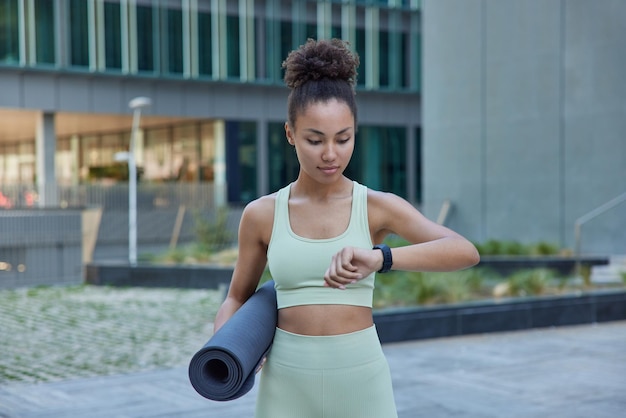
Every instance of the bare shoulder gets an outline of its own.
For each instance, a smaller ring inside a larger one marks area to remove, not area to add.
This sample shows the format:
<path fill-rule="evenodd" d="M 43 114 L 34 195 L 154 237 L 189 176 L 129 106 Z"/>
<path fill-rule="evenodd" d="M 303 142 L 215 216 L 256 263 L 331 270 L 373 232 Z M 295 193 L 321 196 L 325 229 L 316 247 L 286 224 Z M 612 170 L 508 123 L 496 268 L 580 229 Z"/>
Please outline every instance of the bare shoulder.
<path fill-rule="evenodd" d="M 268 218 L 273 218 L 275 205 L 276 193 L 267 195 L 257 198 L 246 205 L 243 212 L 243 215 L 252 219 L 250 220 L 261 221 Z"/>
<path fill-rule="evenodd" d="M 414 214 L 417 212 L 417 209 L 407 201 L 396 194 L 374 190 L 368 188 L 367 198 L 368 202 L 368 211 L 371 215 L 378 216 L 382 216 L 386 214 L 405 211 L 408 211 Z"/>
<path fill-rule="evenodd" d="M 276 194 L 274 194 L 263 196 L 254 200 L 247 204 L 243 211 L 240 224 L 240 234 L 246 234 L 249 238 L 251 234 L 257 235 L 258 239 L 268 245 L 273 223 Z"/>

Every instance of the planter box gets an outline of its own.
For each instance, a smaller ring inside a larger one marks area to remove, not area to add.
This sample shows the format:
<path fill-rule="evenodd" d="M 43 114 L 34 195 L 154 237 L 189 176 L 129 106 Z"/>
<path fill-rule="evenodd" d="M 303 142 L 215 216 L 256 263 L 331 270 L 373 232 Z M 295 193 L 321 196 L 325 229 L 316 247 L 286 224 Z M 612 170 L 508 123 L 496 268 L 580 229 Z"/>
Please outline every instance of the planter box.
<path fill-rule="evenodd" d="M 503 331 L 510 331 L 535 328 L 585 324 L 618 320 L 626 320 L 626 291 L 598 291 L 581 294 L 544 297 L 530 297 L 502 300 L 487 300 L 455 305 L 379 310 L 375 312 L 375 321 L 381 341 L 388 342 L 433 338 Z"/>
<path fill-rule="evenodd" d="M 171 265 L 139 264 L 135 266 L 122 263 L 108 262 L 110 263 L 93 263 L 85 265 L 85 282 L 89 284 L 98 285 L 123 286 L 152 287 L 199 288 L 208 289 L 216 289 L 229 285 L 232 274 L 232 267 L 226 267 L 203 265 Z"/>
<path fill-rule="evenodd" d="M 480 261 L 477 267 L 487 267 L 504 276 L 506 276 L 524 269 L 535 268 L 546 268 L 554 270 L 562 275 L 571 275 L 575 270 L 578 259 L 582 267 L 590 267 L 602 265 L 608 265 L 610 260 L 608 256 L 582 256 L 578 257 L 568 256 L 496 256 L 482 256 Z"/>
<path fill-rule="evenodd" d="M 374 319 L 380 339 L 384 343 L 492 332 L 520 330 L 534 328 L 594 323 L 626 319 L 626 291 L 617 291 L 598 291 L 575 295 L 531 297 L 497 300 L 486 300 L 454 305 L 382 309 L 374 311 Z M 95 285 L 197 288 L 217 289 L 229 285 L 232 273 L 232 267 L 197 265 L 140 265 L 132 267 L 122 263 L 93 263 L 85 266 L 85 282 Z"/>

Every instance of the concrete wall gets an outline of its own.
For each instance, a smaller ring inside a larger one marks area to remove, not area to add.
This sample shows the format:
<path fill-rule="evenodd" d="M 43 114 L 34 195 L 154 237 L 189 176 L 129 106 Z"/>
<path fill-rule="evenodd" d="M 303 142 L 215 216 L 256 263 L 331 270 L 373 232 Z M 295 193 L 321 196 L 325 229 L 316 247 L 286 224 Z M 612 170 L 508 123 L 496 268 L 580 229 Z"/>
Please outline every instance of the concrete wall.
<path fill-rule="evenodd" d="M 431 218 L 435 217 L 444 199 L 450 198 L 455 206 L 447 224 L 474 240 L 512 239 L 524 242 L 551 241 L 570 248 L 574 247 L 574 223 L 576 219 L 626 191 L 626 27 L 626 2 L 615 0 L 602 1 L 488 0 L 423 0 L 423 92 L 424 212 Z M 626 203 L 583 225 L 583 253 L 626 254 Z"/>
<path fill-rule="evenodd" d="M 81 210 L 71 210 L 18 210 L 0 211 L 0 266 L 0 289 L 6 288 L 29 287 L 39 285 L 78 284 L 83 282 L 82 237 Z"/>
<path fill-rule="evenodd" d="M 284 121 L 286 117 L 286 101 L 289 90 L 283 85 L 265 85 L 189 80 L 175 80 L 82 73 L 53 72 L 37 70 L 0 67 L 0 107 L 40 110 L 48 112 L 69 112 L 111 114 L 131 114 L 128 102 L 139 95 L 152 98 L 152 106 L 144 110 L 142 114 L 176 117 L 209 118 L 219 119 Z M 380 92 L 358 91 L 357 98 L 359 109 L 359 118 L 362 123 L 406 126 L 412 128 L 420 125 L 420 97 L 416 94 L 396 94 Z"/>

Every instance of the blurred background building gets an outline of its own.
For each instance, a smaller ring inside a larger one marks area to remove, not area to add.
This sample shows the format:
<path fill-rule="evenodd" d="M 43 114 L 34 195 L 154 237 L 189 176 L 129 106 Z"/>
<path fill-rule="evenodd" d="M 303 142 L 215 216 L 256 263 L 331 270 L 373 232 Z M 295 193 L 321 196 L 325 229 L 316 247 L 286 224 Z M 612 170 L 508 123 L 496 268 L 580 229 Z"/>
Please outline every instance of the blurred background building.
<path fill-rule="evenodd" d="M 132 115 L 128 105 L 134 97 L 150 97 L 153 105 L 143 110 L 136 152 L 140 178 L 138 196 L 140 253 L 193 239 L 193 211 L 210 211 L 227 206 L 235 213 L 246 203 L 295 179 L 298 164 L 284 137 L 287 89 L 283 84 L 281 64 L 288 52 L 311 38 L 339 37 L 348 40 L 361 57 L 357 90 L 359 126 L 357 148 L 347 175 L 371 187 L 396 193 L 475 241 L 492 239 L 541 240 L 572 248 L 574 223 L 580 217 L 626 191 L 626 55 L 622 52 L 626 34 L 626 2 L 619 1 L 379 0 L 307 1 L 263 0 L 0 0 L 0 206 L 6 208 L 100 208 L 82 226 L 97 225 L 84 259 L 124 258 L 126 251 L 128 168 L 114 157 L 129 146 Z M 584 225 L 583 252 L 626 254 L 626 209 L 619 205 Z M 0 242 L 0 260 L 16 257 L 6 242 Z"/>
<path fill-rule="evenodd" d="M 140 251 L 149 250 L 150 245 L 169 242 L 179 208 L 208 210 L 225 205 L 236 208 L 295 179 L 298 169 L 295 155 L 283 136 L 288 89 L 283 85 L 281 64 L 289 52 L 311 38 L 340 37 L 349 41 L 361 59 L 358 81 L 359 121 L 358 148 L 348 174 L 371 187 L 393 191 L 416 203 L 420 200 L 420 62 L 421 52 L 419 2 L 406 0 L 333 2 L 325 1 L 241 0 L 0 0 L 0 187 L 3 207 L 104 207 L 94 258 L 122 257 L 126 249 L 116 241 L 125 239 L 128 170 L 125 162 L 116 162 L 115 154 L 128 149 L 132 115 L 127 103 L 138 95 L 152 99 L 152 106 L 143 110 L 136 152 L 140 179 L 138 198 Z M 183 225 L 179 239 L 192 238 L 191 230 Z"/>
<path fill-rule="evenodd" d="M 423 75 L 423 200 L 425 213 L 434 216 L 445 199 L 451 199 L 456 209 L 449 219 L 450 226 L 477 240 L 496 239 L 515 239 L 523 242 L 550 241 L 571 249 L 575 246 L 574 226 L 578 219 L 620 196 L 622 204 L 617 204 L 581 225 L 581 252 L 603 254 L 626 254 L 626 112 L 626 1 L 536 0 L 512 1 L 486 0 L 426 0 L 422 3 Z"/>

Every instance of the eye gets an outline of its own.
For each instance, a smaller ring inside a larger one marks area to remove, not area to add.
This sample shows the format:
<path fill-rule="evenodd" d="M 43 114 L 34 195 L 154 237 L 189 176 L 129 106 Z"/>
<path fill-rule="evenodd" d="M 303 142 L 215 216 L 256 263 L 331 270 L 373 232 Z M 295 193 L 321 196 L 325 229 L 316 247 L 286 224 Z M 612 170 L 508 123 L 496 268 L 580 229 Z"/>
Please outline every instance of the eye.
<path fill-rule="evenodd" d="M 337 143 L 338 141 L 340 144 L 344 144 L 350 141 L 351 138 L 349 136 L 348 138 L 344 138 L 338 139 Z"/>
<path fill-rule="evenodd" d="M 320 140 L 308 139 L 306 140 L 312 145 L 317 145 L 321 143 L 321 141 Z"/>

